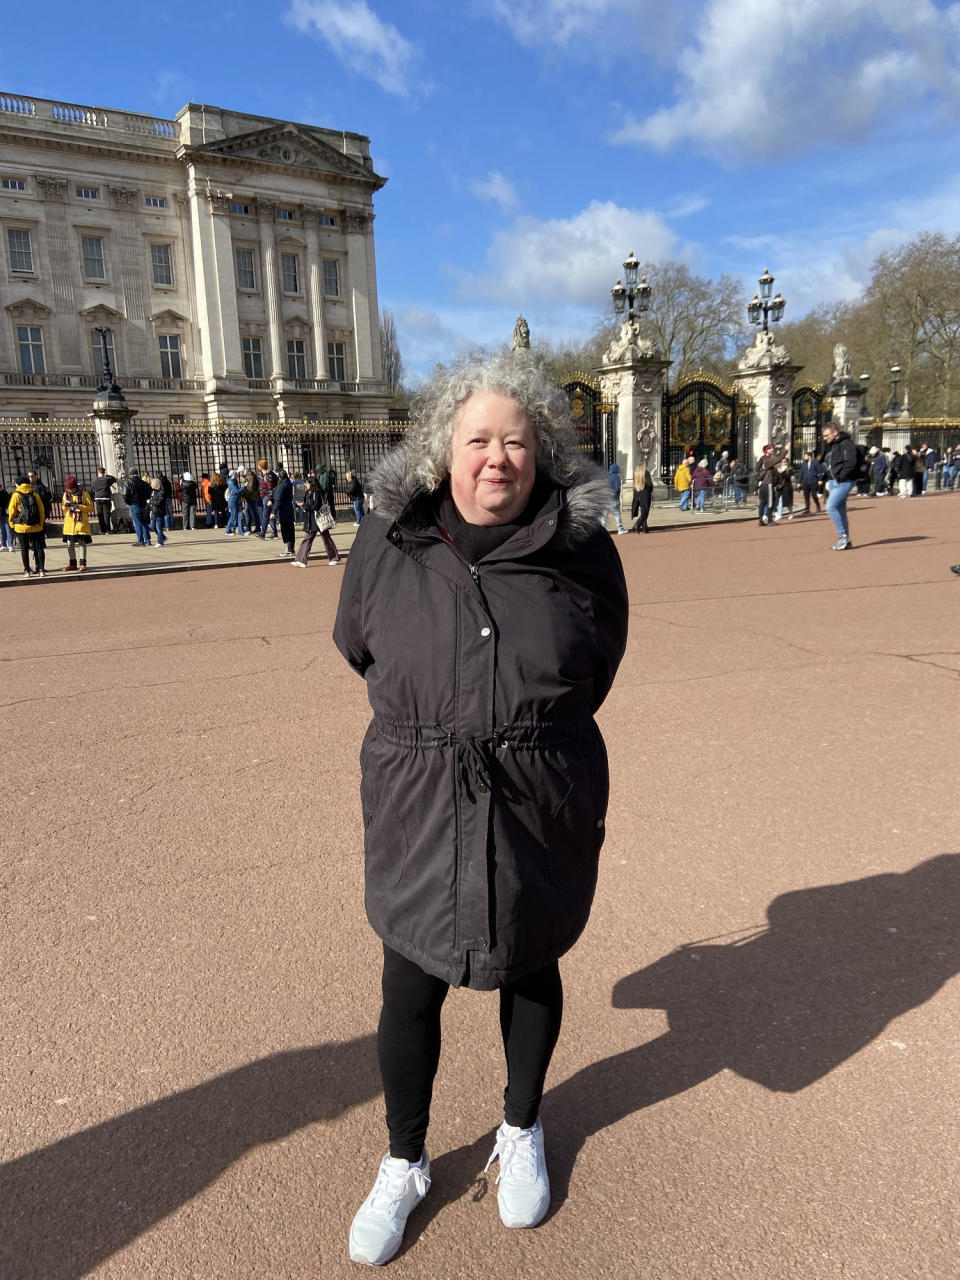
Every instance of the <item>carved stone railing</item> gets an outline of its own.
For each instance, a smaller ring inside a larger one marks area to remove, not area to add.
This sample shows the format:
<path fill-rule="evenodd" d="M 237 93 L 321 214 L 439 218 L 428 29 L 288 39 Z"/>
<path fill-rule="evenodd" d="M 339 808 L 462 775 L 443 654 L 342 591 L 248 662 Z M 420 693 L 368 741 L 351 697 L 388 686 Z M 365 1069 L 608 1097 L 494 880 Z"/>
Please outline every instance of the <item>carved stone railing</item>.
<path fill-rule="evenodd" d="M 131 113 L 18 95 L 0 93 L 0 120 L 6 115 L 52 122 L 60 127 L 64 125 L 81 129 L 108 130 L 172 141 L 178 140 L 179 127 L 176 121 Z"/>

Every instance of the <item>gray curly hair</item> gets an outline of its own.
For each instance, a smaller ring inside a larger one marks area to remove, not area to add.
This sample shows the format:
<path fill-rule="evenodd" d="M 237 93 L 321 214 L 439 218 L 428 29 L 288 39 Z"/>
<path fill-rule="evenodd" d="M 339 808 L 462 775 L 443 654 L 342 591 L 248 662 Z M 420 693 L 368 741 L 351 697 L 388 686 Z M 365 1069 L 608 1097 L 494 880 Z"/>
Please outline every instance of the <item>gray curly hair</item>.
<path fill-rule="evenodd" d="M 536 440 L 538 473 L 560 484 L 567 484 L 582 466 L 566 395 L 549 380 L 537 363 L 524 351 L 506 351 L 494 355 L 462 360 L 452 366 L 441 367 L 424 384 L 413 402 L 412 413 L 415 425 L 410 434 L 410 449 L 416 461 L 417 478 L 432 491 L 440 485 L 449 472 L 453 431 L 459 409 L 472 395 L 482 392 L 494 392 L 509 396 L 517 402 L 532 425 Z"/>

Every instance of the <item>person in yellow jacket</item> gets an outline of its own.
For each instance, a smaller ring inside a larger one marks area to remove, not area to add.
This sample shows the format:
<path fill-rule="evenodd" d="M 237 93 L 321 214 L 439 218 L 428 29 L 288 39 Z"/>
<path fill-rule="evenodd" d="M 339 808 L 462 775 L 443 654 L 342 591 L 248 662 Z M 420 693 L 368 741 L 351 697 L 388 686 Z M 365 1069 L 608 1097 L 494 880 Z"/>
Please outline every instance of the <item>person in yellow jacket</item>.
<path fill-rule="evenodd" d="M 62 500 L 63 518 L 62 540 L 67 544 L 69 562 L 63 571 L 78 571 L 77 559 L 79 550 L 79 571 L 85 571 L 87 567 L 87 546 L 92 540 L 90 521 L 94 508 L 94 503 L 90 494 L 79 486 L 75 476 L 67 476 L 65 483 L 65 489 Z"/>
<path fill-rule="evenodd" d="M 17 485 L 8 505 L 8 521 L 17 537 L 23 562 L 23 577 L 31 578 L 30 551 L 33 551 L 36 576 L 45 577 L 45 537 L 44 533 L 46 514 L 42 500 L 26 476 L 22 475 L 17 478 Z"/>
<path fill-rule="evenodd" d="M 690 468 L 685 458 L 677 467 L 674 478 L 674 485 L 680 496 L 678 505 L 681 510 L 689 510 L 692 482 Z"/>

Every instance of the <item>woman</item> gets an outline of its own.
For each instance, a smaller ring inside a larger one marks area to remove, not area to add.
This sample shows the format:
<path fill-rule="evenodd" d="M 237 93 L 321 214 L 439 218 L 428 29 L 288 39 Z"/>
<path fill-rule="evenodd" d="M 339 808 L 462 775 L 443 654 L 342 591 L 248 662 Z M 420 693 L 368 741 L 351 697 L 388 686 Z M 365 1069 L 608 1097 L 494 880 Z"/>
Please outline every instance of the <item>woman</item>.
<path fill-rule="evenodd" d="M 701 458 L 692 473 L 691 482 L 696 501 L 695 511 L 700 514 L 704 513 L 707 491 L 714 487 L 714 477 L 707 464 L 707 458 Z"/>
<path fill-rule="evenodd" d="M 648 518 L 652 503 L 653 481 L 645 462 L 641 462 L 634 468 L 633 481 L 634 486 L 631 507 L 631 517 L 635 520 L 630 531 L 640 533 L 649 533 Z"/>
<path fill-rule="evenodd" d="M 27 475 L 19 475 L 16 480 L 16 486 L 8 505 L 8 521 L 18 540 L 23 566 L 22 577 L 27 578 L 33 577 L 30 567 L 30 553 L 33 552 L 36 576 L 45 577 L 45 527 L 46 511 L 41 497 L 35 490 Z"/>
<path fill-rule="evenodd" d="M 385 1094 L 389 1147 L 374 1186 L 350 1227 L 350 1256 L 356 1261 L 382 1265 L 398 1250 L 408 1214 L 429 1189 L 429 1163 L 424 1144 L 440 1041 L 440 1011 L 449 985 L 500 990 L 500 1020 L 507 1065 L 504 1117 L 489 1163 L 499 1159 L 498 1204 L 505 1226 L 534 1227 L 551 1201 L 538 1111 L 549 1061 L 560 1030 L 563 994 L 557 959 L 573 945 L 588 921 L 603 836 L 608 784 L 605 747 L 593 717 L 609 691 L 626 643 L 627 598 L 620 560 L 599 521 L 611 502 L 606 477 L 579 456 L 564 396 L 528 360 L 512 353 L 436 375 L 419 398 L 417 430 L 378 467 L 371 480 L 378 507 L 360 526 L 346 569 L 333 640 L 365 680 L 374 715 L 361 751 L 367 917 L 384 944 L 383 999 L 377 1051 Z"/>
<path fill-rule="evenodd" d="M 355 517 L 354 527 L 358 527 L 365 514 L 364 507 L 364 493 L 362 483 L 352 470 L 346 470 L 345 477 L 347 484 L 347 494 L 353 505 Z"/>
<path fill-rule="evenodd" d="M 293 484 L 288 473 L 284 468 L 280 468 L 276 487 L 273 496 L 273 510 L 280 532 L 280 536 L 285 546 L 280 558 L 293 560 L 295 553 L 295 529 L 296 521 Z"/>
<path fill-rule="evenodd" d="M 67 546 L 68 564 L 63 571 L 85 571 L 87 567 L 87 547 L 92 541 L 90 519 L 94 511 L 94 503 L 91 495 L 85 490 L 80 488 L 74 476 L 68 476 L 65 481 L 65 490 L 62 497 L 63 525 L 62 530 L 62 540 Z"/>
<path fill-rule="evenodd" d="M 156 535 L 158 548 L 164 546 L 166 541 L 164 530 L 164 519 L 166 511 L 166 500 L 159 477 L 154 477 L 149 480 L 150 488 L 149 506 L 150 522 L 150 528 Z"/>
<path fill-rule="evenodd" d="M 181 496 L 183 520 L 182 525 L 184 530 L 196 531 L 196 514 L 198 487 L 191 472 L 187 471 L 182 474 L 181 485 Z"/>
<path fill-rule="evenodd" d="M 781 519 L 783 514 L 786 513 L 788 521 L 793 519 L 793 506 L 794 494 L 793 477 L 794 473 L 789 459 L 785 456 L 779 464 L 777 470 L 777 507 L 774 519 L 778 523 Z"/>
<path fill-rule="evenodd" d="M 227 497 L 228 517 L 225 536 L 241 536 L 245 532 L 243 523 L 242 506 L 242 488 L 236 470 L 231 469 L 228 474 L 227 485 Z"/>
<path fill-rule="evenodd" d="M 303 504 L 304 517 L 303 522 L 304 537 L 292 563 L 298 567 L 306 567 L 313 542 L 319 532 L 327 553 L 329 566 L 336 566 L 341 563 L 338 551 L 329 530 L 319 528 L 318 518 L 330 514 L 320 489 L 319 480 L 316 474 L 308 474 L 306 478 L 306 486 Z"/>

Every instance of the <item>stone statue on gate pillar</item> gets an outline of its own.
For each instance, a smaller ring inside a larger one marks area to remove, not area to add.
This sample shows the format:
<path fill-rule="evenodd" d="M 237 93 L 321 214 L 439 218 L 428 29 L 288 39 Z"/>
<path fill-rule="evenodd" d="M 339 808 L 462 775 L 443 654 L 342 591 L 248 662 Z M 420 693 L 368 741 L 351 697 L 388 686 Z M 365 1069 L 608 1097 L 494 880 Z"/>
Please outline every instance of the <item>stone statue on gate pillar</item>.
<path fill-rule="evenodd" d="M 839 342 L 834 348 L 831 380 L 827 388 L 827 394 L 832 398 L 834 406 L 833 417 L 856 443 L 858 439 L 858 432 L 864 389 L 858 381 L 851 376 L 851 362 L 845 345 Z"/>
<path fill-rule="evenodd" d="M 523 315 L 518 316 L 514 327 L 512 345 L 514 350 L 530 350 L 530 329 Z"/>
<path fill-rule="evenodd" d="M 661 358 L 661 353 L 650 339 L 641 336 L 638 321 L 628 319 L 621 327 L 619 335 L 603 355 L 603 364 L 599 371 L 602 396 L 605 402 L 616 405 L 616 436 L 615 459 L 620 466 L 625 494 L 632 491 L 633 471 L 640 461 L 646 463 L 656 484 L 660 475 L 661 455 L 662 405 L 667 371 L 671 362 Z"/>
<path fill-rule="evenodd" d="M 791 447 L 792 419 L 792 400 L 796 375 L 802 367 L 792 365 L 787 349 L 776 342 L 774 333 L 760 330 L 751 345 L 738 361 L 738 372 L 733 376 L 739 391 L 751 404 L 747 438 L 740 447 L 741 458 L 752 468 L 766 443 L 771 443 L 777 453 L 787 454 Z"/>

